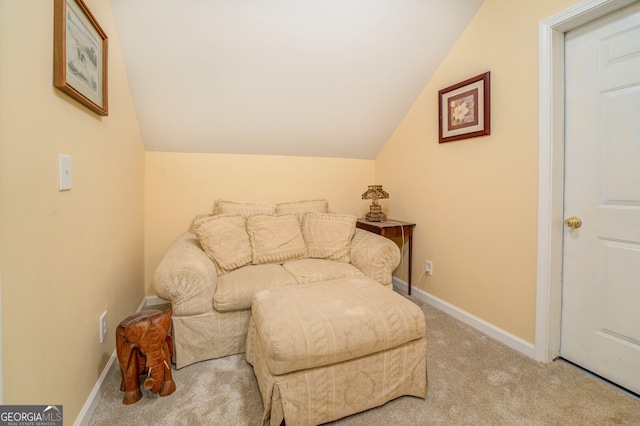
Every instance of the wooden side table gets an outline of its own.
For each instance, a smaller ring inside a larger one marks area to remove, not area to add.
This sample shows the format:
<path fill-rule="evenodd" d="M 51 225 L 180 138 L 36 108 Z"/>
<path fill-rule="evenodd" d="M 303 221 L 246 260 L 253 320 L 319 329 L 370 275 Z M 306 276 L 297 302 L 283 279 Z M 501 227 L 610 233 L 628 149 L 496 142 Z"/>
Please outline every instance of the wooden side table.
<path fill-rule="evenodd" d="M 416 224 L 392 219 L 382 222 L 371 222 L 367 221 L 363 218 L 359 218 L 356 223 L 357 228 L 363 229 L 387 238 L 400 238 L 404 236 L 407 240 L 408 246 L 408 294 L 411 295 L 412 256 L 412 238 L 413 230 Z"/>

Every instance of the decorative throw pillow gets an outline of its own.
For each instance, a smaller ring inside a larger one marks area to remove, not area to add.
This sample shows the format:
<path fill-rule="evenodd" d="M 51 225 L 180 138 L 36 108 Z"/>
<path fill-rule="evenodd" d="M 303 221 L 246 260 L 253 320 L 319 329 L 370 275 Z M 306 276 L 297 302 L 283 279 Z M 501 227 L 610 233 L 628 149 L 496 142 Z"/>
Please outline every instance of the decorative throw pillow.
<path fill-rule="evenodd" d="M 334 260 L 345 262 L 350 262 L 350 245 L 355 231 L 356 217 L 352 215 L 325 214 L 310 212 L 304 215 L 302 226 L 303 235 L 310 257 L 315 258 Z"/>
<path fill-rule="evenodd" d="M 196 233 L 196 231 L 200 224 L 205 220 L 212 217 L 212 215 L 208 214 L 203 214 L 201 215 L 197 215 L 192 221 L 189 227 L 188 231 L 194 233 Z"/>
<path fill-rule="evenodd" d="M 315 200 L 299 201 L 287 203 L 282 203 L 276 204 L 276 214 L 296 214 L 301 223 L 305 213 L 309 212 L 328 213 L 328 201 L 323 199 L 321 200 Z"/>
<path fill-rule="evenodd" d="M 218 215 L 202 220 L 196 230 L 196 234 L 205 253 L 214 261 L 217 270 L 220 275 L 231 271 L 251 263 L 252 255 L 249 239 L 246 229 L 246 223 L 244 218 L 239 215 Z"/>
<path fill-rule="evenodd" d="M 301 232 L 300 225 L 296 216 L 292 214 L 287 214 L 283 215 L 252 215 L 247 220 L 247 229 L 251 246 L 253 264 L 278 263 L 283 263 L 290 260 L 304 258 L 308 257 L 307 249 Z"/>
<path fill-rule="evenodd" d="M 221 200 L 217 200 L 214 202 L 213 213 L 215 215 L 221 214 L 240 215 L 246 219 L 249 216 L 255 214 L 274 214 L 276 208 L 275 204 L 261 203 L 244 203 Z"/>

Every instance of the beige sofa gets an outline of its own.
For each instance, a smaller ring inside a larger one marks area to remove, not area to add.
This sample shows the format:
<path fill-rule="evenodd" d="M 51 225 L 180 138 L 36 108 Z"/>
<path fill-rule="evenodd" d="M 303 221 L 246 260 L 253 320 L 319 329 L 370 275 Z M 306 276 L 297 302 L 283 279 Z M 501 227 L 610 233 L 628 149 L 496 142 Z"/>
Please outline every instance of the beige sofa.
<path fill-rule="evenodd" d="M 392 288 L 392 272 L 400 262 L 400 250 L 393 241 L 355 227 L 356 216 L 331 214 L 326 200 L 312 200 L 289 203 L 267 204 L 215 201 L 212 215 L 197 216 L 188 231 L 178 236 L 168 249 L 154 275 L 154 285 L 157 295 L 171 302 L 176 367 L 180 368 L 199 361 L 245 352 L 252 297 L 257 291 L 291 285 L 308 284 L 352 277 L 367 276 L 388 289 Z"/>

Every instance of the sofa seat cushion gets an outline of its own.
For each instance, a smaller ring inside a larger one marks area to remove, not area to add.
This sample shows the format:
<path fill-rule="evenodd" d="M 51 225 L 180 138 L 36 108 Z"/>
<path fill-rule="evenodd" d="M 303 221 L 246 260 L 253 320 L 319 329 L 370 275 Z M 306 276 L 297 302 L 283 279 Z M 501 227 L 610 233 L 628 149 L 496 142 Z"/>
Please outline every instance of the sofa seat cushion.
<path fill-rule="evenodd" d="M 287 262 L 282 265 L 285 270 L 294 277 L 298 284 L 306 284 L 315 282 L 332 280 L 342 278 L 365 276 L 358 268 L 350 264 L 336 261 L 321 259 L 302 259 Z"/>
<path fill-rule="evenodd" d="M 425 339 L 425 316 L 418 306 L 396 293 L 389 291 L 376 282 L 366 277 L 356 277 L 307 285 L 291 286 L 261 291 L 254 296 L 252 306 L 252 320 L 264 349 L 267 366 L 272 375 L 278 375 L 338 363 L 394 348 L 414 340 Z"/>
<path fill-rule="evenodd" d="M 279 265 L 273 264 L 267 264 L 265 265 L 248 265 L 218 277 L 217 287 L 213 299 L 213 306 L 216 311 L 223 312 L 248 309 L 251 307 L 251 301 L 255 292 L 265 289 L 272 289 L 284 286 L 297 284 L 295 278 Z"/>

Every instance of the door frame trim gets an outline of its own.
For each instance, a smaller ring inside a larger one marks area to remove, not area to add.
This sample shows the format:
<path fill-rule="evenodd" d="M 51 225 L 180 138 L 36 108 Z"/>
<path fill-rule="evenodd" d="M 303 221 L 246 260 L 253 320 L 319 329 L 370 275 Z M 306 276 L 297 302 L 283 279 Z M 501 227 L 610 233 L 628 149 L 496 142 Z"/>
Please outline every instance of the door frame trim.
<path fill-rule="evenodd" d="M 539 164 L 538 187 L 538 232 L 535 339 L 535 360 L 547 363 L 560 356 L 563 237 L 564 163 L 564 72 L 564 38 L 566 32 L 632 4 L 638 0 L 585 0 L 539 23 Z"/>

